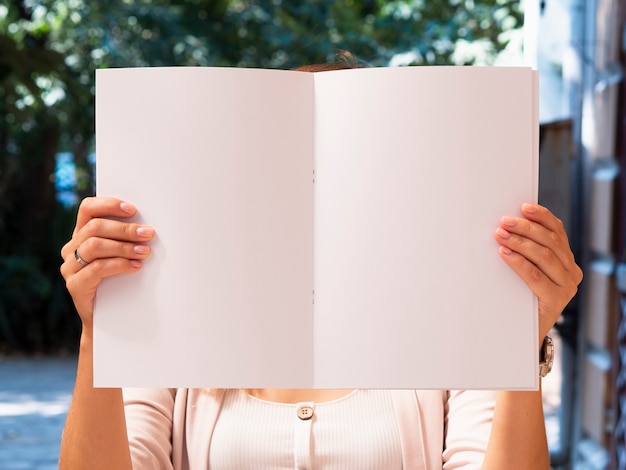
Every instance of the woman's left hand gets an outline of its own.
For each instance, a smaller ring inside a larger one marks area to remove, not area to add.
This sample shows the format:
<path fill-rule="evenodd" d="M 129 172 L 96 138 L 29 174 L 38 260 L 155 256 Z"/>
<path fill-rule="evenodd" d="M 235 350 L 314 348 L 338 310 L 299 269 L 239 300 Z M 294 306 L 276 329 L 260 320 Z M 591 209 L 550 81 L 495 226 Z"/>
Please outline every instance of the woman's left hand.
<path fill-rule="evenodd" d="M 582 271 L 576 263 L 562 222 L 547 209 L 539 204 L 522 204 L 521 211 L 523 217 L 505 216 L 501 218 L 500 224 L 494 235 L 500 246 L 499 252 L 502 259 L 517 272 L 538 298 L 539 320 L 539 339 L 540 343 L 555 323 L 565 307 L 574 296 L 583 277 Z"/>

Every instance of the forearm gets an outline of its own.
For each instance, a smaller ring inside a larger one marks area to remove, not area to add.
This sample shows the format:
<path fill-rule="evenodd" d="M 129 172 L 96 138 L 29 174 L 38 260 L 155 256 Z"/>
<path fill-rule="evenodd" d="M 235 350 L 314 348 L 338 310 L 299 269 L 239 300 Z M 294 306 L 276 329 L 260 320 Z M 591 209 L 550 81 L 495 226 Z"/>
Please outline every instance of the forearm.
<path fill-rule="evenodd" d="M 61 443 L 60 462 L 60 469 L 118 469 L 123 470 L 132 468 L 127 436 L 122 395 L 121 389 L 103 388 L 97 389 L 93 387 L 93 352 L 91 335 L 84 335 L 81 341 L 76 380 L 73 397 L 70 405 Z"/>
<path fill-rule="evenodd" d="M 512 470 L 523 469 L 541 470 L 550 468 L 541 390 L 537 391 L 500 391 L 497 396 L 491 433 L 483 466 L 483 470 L 499 470 L 505 468 Z"/>

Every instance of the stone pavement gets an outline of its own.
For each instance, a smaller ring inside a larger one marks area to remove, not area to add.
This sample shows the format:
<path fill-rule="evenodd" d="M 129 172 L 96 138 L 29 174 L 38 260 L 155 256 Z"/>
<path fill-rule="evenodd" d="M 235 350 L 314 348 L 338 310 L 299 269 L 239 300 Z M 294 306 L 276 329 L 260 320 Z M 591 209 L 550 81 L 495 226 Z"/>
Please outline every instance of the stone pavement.
<path fill-rule="evenodd" d="M 26 358 L 0 357 L 0 470 L 57 470 L 60 439 L 74 383 L 76 364 L 76 358 Z"/>

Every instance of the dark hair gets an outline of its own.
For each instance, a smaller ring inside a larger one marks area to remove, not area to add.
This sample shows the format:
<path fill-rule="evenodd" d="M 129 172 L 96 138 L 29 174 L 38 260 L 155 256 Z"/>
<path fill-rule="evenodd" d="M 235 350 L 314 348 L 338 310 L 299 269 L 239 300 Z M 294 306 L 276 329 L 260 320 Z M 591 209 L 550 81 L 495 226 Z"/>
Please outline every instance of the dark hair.
<path fill-rule="evenodd" d="M 336 62 L 330 63 L 311 64 L 298 67 L 292 70 L 307 72 L 319 72 L 350 69 L 362 68 L 363 66 L 355 55 L 348 51 L 344 50 L 339 50 L 336 55 Z"/>

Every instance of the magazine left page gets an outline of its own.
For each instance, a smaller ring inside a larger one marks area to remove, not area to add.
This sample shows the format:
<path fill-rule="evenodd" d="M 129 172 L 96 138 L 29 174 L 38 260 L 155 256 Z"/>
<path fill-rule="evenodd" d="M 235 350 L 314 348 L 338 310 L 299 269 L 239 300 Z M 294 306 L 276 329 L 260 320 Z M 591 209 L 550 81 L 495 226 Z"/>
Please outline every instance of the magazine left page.
<path fill-rule="evenodd" d="M 171 67 L 98 70 L 96 79 L 97 195 L 123 198 L 139 207 L 136 220 L 156 227 L 152 255 L 139 273 L 106 279 L 98 289 L 94 322 L 95 386 L 196 387 L 302 386 L 312 379 L 312 252 L 313 91 L 312 74 L 265 70 L 218 68 Z"/>

